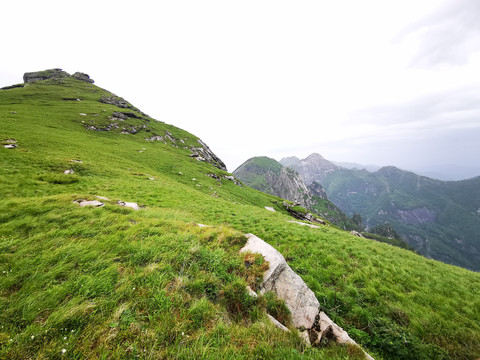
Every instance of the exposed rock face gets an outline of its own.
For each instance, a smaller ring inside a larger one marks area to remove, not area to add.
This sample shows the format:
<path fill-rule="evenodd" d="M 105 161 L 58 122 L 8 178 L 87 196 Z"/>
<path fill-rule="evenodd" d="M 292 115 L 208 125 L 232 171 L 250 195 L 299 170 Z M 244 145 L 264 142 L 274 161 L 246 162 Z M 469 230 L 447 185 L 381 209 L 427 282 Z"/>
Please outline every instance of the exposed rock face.
<path fill-rule="evenodd" d="M 94 83 L 94 79 L 90 79 L 89 75 L 85 74 L 86 73 L 77 72 L 72 75 L 58 68 L 51 69 L 42 71 L 26 73 L 24 74 L 23 79 L 26 84 L 31 82 L 49 79 L 56 79 L 72 77 L 79 80 L 90 83 Z"/>
<path fill-rule="evenodd" d="M 331 162 L 327 160 L 317 153 L 314 153 L 306 158 L 298 162 L 292 161 L 292 158 L 285 158 L 280 161 L 280 163 L 288 163 L 290 167 L 297 171 L 301 176 L 305 183 L 308 185 L 314 182 L 321 183 L 324 178 L 330 173 L 339 169 L 339 167 L 335 165 Z"/>
<path fill-rule="evenodd" d="M 275 160 L 265 157 L 251 158 L 234 171 L 234 174 L 242 181 L 256 189 L 282 198 L 296 203 L 306 208 L 311 208 L 317 204 L 317 200 L 312 197 L 317 196 L 326 199 L 326 195 L 320 184 L 312 185 L 313 194 L 296 171 L 288 167 L 283 166 Z M 266 184 L 260 187 L 258 183 L 253 177 L 263 176 Z"/>
<path fill-rule="evenodd" d="M 89 75 L 86 74 L 81 72 L 75 72 L 72 76 L 78 80 L 83 81 L 89 83 L 94 83 L 94 80 L 92 79 L 90 79 Z"/>
<path fill-rule="evenodd" d="M 198 139 L 197 141 L 200 145 L 200 147 L 191 147 L 190 149 L 192 153 L 190 156 L 197 159 L 199 161 L 205 161 L 222 170 L 227 171 L 226 167 L 222 160 L 215 155 L 210 149 L 202 140 Z"/>
<path fill-rule="evenodd" d="M 266 180 L 275 195 L 282 198 L 298 203 L 302 206 L 308 208 L 314 205 L 315 202 L 312 198 L 311 194 L 297 172 L 287 167 L 283 167 L 278 175 L 272 172 L 268 172 L 266 175 Z"/>
<path fill-rule="evenodd" d="M 132 106 L 127 102 L 127 101 L 120 97 L 114 96 L 102 96 L 99 101 L 102 103 L 113 105 L 122 108 L 128 108 Z"/>
<path fill-rule="evenodd" d="M 285 199 L 293 202 L 311 211 L 321 217 L 341 227 L 353 228 L 352 223 L 340 209 L 327 199 L 326 193 L 322 186 L 316 182 L 306 185 L 303 179 L 295 170 L 284 166 L 276 160 L 266 157 L 255 157 L 248 160 L 236 169 L 233 174 L 239 178 L 243 183 L 256 189 Z M 313 215 L 306 215 L 310 217 L 308 218 L 292 211 L 292 215 L 299 219 L 312 221 Z M 296 158 L 288 158 L 286 163 L 290 164 L 300 160 Z"/>
<path fill-rule="evenodd" d="M 341 344 L 347 344 L 358 346 L 355 341 L 350 338 L 347 332 L 337 325 L 323 312 L 319 308 L 319 303 L 314 294 L 300 277 L 290 268 L 285 259 L 276 249 L 261 239 L 252 234 L 247 234 L 248 241 L 240 252 L 260 253 L 269 264 L 268 270 L 264 272 L 262 284 L 260 286 L 260 295 L 266 291 L 273 291 L 277 297 L 284 300 L 286 305 L 291 313 L 293 325 L 299 330 L 302 337 L 309 343 L 313 345 L 320 346 L 322 338 L 326 338 L 331 339 Z M 288 330 L 274 319 L 270 319 L 276 326 L 284 330 Z M 373 358 L 364 352 L 366 359 L 373 360 Z"/>
<path fill-rule="evenodd" d="M 70 77 L 70 74 L 69 74 L 61 69 L 57 68 L 53 69 L 35 72 L 25 73 L 23 77 L 24 82 L 27 83 L 42 80 L 58 78 L 65 78 Z"/>
<path fill-rule="evenodd" d="M 307 187 L 309 191 L 312 195 L 317 196 L 326 200 L 328 200 L 328 198 L 326 192 L 319 182 L 313 182 L 308 185 L 307 186 Z"/>
<path fill-rule="evenodd" d="M 325 225 L 326 223 L 325 221 L 319 218 L 315 217 L 312 213 L 308 212 L 304 212 L 297 210 L 292 206 L 284 201 L 283 205 L 288 212 L 294 217 L 300 220 L 301 220 L 318 223 Z"/>

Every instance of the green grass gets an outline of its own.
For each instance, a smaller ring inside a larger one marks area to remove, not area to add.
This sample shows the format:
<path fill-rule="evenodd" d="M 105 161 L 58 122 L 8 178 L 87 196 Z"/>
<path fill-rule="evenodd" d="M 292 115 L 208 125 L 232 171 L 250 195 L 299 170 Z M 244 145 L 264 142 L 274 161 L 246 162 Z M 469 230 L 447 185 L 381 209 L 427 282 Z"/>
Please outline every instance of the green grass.
<path fill-rule="evenodd" d="M 16 139 L 17 149 L 0 149 L 0 358 L 11 359 L 89 358 L 93 359 L 218 358 L 232 359 L 269 358 L 355 359 L 360 357 L 355 349 L 329 344 L 322 349 L 306 348 L 295 332 L 285 333 L 271 325 L 265 315 L 266 308 L 289 322 L 281 302 L 269 294 L 256 300 L 246 296 L 245 285 L 256 281 L 258 273 L 250 273 L 238 251 L 245 242 L 244 233 L 254 233 L 276 247 L 315 293 L 323 309 L 376 359 L 477 359 L 480 347 L 480 274 L 423 258 L 410 252 L 371 240 L 355 237 L 332 226 L 313 229 L 286 222 L 290 219 L 280 199 L 224 179 L 216 180 L 207 173 L 226 174 L 210 165 L 191 158 L 188 146 L 196 144 L 196 137 L 178 128 L 150 120 L 147 128 L 134 135 L 120 134 L 120 130 L 104 131 L 86 130 L 83 121 L 106 122 L 116 107 L 98 102 L 99 97 L 108 93 L 93 85 L 71 79 L 33 83 L 25 87 L 0 91 L 0 140 Z M 96 196 L 109 197 L 102 208 L 80 208 L 73 200 L 92 199 Z M 166 129 L 186 144 L 144 140 L 153 134 L 164 135 Z M 138 211 L 117 206 L 119 200 L 136 202 L 145 207 Z M 265 211 L 264 206 L 273 206 L 278 212 Z M 74 169 L 74 175 L 62 174 L 66 169 Z M 66 101 L 61 98 L 79 98 L 83 101 Z M 212 225 L 201 229 L 196 223 Z"/>

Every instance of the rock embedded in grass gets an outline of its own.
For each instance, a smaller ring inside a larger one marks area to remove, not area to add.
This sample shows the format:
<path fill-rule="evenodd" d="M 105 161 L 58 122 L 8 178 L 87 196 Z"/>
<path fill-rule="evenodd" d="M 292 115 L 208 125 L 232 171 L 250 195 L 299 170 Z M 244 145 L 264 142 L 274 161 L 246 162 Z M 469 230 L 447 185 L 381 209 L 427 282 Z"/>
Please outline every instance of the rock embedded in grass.
<path fill-rule="evenodd" d="M 137 203 L 131 202 L 118 201 L 117 204 L 124 207 L 129 207 L 135 210 L 139 210 L 140 208 L 140 207 Z"/>
<path fill-rule="evenodd" d="M 263 281 L 260 287 L 261 294 L 267 291 L 272 291 L 276 293 L 279 298 L 283 299 L 291 312 L 293 325 L 297 328 L 311 329 L 314 325 L 316 317 L 319 311 L 319 303 L 314 294 L 307 286 L 303 280 L 288 266 L 284 257 L 274 248 L 263 240 L 252 234 L 246 234 L 248 240 L 246 244 L 240 251 L 245 252 L 250 251 L 254 253 L 260 253 L 269 263 L 269 268 L 264 274 Z"/>
<path fill-rule="evenodd" d="M 79 199 L 74 201 L 75 204 L 76 202 L 79 206 L 83 207 L 88 206 L 99 207 L 103 207 L 104 205 L 105 204 L 97 200 L 94 200 L 90 201 L 82 199 Z"/>

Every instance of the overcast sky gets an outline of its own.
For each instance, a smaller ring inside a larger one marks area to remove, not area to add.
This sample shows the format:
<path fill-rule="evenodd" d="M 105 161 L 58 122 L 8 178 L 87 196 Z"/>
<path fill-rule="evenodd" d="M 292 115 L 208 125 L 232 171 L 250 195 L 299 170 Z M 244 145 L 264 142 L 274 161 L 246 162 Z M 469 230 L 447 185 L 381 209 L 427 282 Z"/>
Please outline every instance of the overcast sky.
<path fill-rule="evenodd" d="M 253 1 L 202 0 L 184 1 L 31 1 L 0 1 L 2 48 L 0 64 L 0 87 L 22 82 L 23 73 L 57 67 L 71 73 L 79 71 L 89 74 L 98 85 L 123 97 L 153 117 L 182 128 L 202 138 L 232 171 L 249 157 L 263 155 L 278 159 L 293 155 L 303 158 L 316 151 L 331 160 L 395 166 L 407 169 L 444 172 L 446 167 L 456 165 L 452 178 L 480 175 L 480 0 L 419 0 Z M 474 169 L 460 174 L 460 168 Z"/>

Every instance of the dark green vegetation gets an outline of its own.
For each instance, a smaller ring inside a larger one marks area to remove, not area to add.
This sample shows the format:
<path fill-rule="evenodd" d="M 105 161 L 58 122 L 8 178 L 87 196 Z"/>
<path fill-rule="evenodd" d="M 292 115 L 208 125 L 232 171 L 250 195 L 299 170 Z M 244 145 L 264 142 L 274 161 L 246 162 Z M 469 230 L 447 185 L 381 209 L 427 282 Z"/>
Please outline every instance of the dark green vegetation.
<path fill-rule="evenodd" d="M 480 271 L 480 177 L 467 180 L 446 182 L 421 176 L 392 167 L 385 167 L 373 173 L 363 170 L 340 169 L 326 175 L 322 183 L 332 201 L 349 215 L 359 213 L 369 228 L 388 222 L 403 239 L 421 254 L 448 263 Z"/>
<path fill-rule="evenodd" d="M 253 157 L 246 161 L 232 173 L 245 184 L 257 190 L 289 200 L 299 204 L 336 225 L 345 230 L 357 230 L 356 224 L 350 219 L 336 206 L 327 198 L 326 194 L 321 185 L 315 182 L 307 186 L 296 171 L 288 167 L 284 166 L 274 159 L 266 157 Z"/>
<path fill-rule="evenodd" d="M 410 252 L 371 240 L 355 237 L 332 226 L 312 229 L 287 222 L 290 218 L 281 205 L 282 199 L 240 186 L 223 177 L 227 173 L 191 157 L 191 146 L 199 146 L 196 137 L 178 128 L 155 121 L 133 110 L 99 102 L 102 97 L 111 95 L 96 86 L 70 78 L 35 82 L 26 86 L 0 91 L 0 139 L 3 144 L 17 144 L 15 149 L 0 149 L 0 359 L 85 359 L 229 358 L 234 359 L 267 358 L 358 359 L 355 350 L 330 344 L 321 349 L 306 348 L 295 332 L 286 334 L 272 326 L 265 317 L 265 309 L 288 318 L 281 303 L 270 294 L 255 301 L 245 293 L 245 285 L 256 283 L 262 259 L 247 259 L 256 265 L 247 269 L 238 251 L 245 242 L 242 233 L 254 233 L 276 247 L 315 293 L 326 313 L 342 326 L 377 359 L 477 359 L 480 347 L 480 274 L 423 258 Z M 95 200 L 95 196 L 109 197 L 102 208 L 80 207 L 72 201 L 79 199 Z M 118 111 L 138 114 L 142 118 L 128 117 L 113 127 L 111 116 Z M 139 203 L 143 208 L 138 211 L 118 206 L 119 200 Z M 154 135 L 163 137 L 165 141 L 145 141 Z M 273 206 L 278 212 L 265 211 L 264 206 Z M 201 229 L 196 223 L 212 225 Z M 92 126 L 106 131 L 89 130 Z M 71 168 L 74 174 L 63 174 Z"/>

